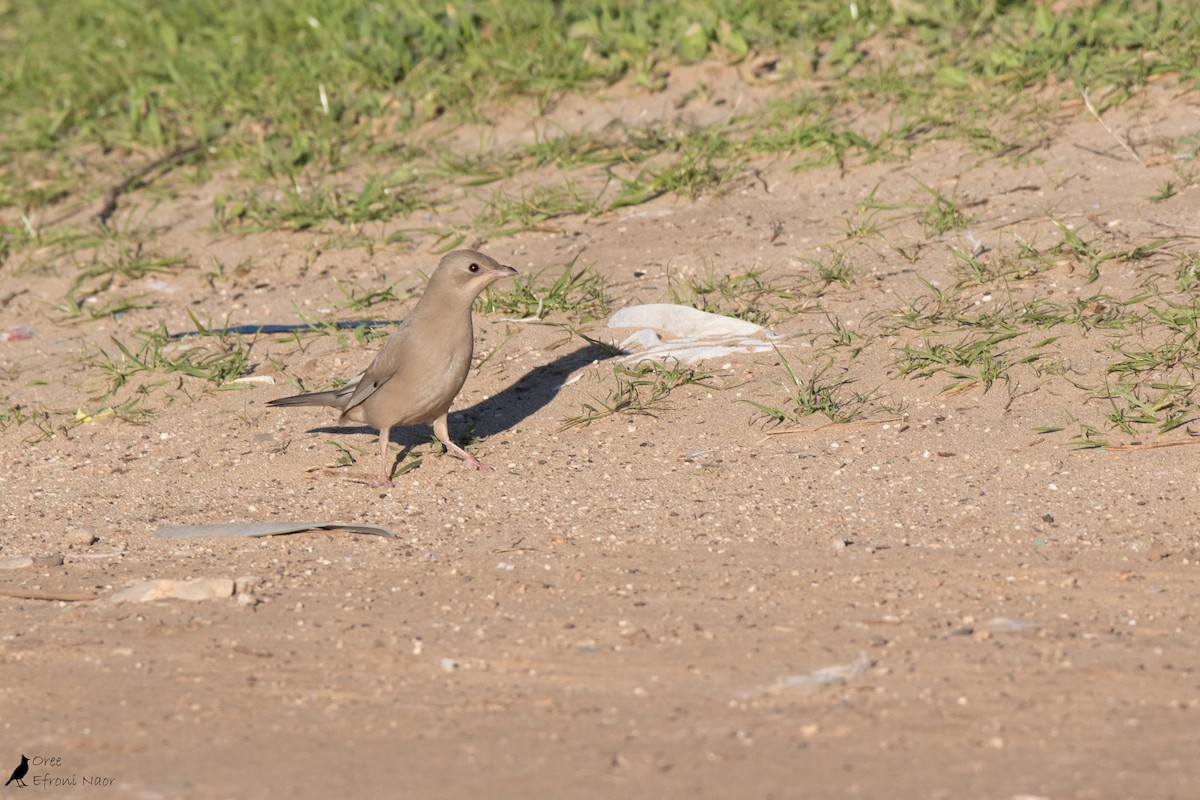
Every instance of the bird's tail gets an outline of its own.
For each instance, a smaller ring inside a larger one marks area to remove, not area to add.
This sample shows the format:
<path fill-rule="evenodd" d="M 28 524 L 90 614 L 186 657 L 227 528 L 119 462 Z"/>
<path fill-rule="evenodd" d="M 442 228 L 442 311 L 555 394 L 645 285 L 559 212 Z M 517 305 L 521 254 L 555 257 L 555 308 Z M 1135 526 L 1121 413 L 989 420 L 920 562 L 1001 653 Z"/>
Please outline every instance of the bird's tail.
<path fill-rule="evenodd" d="M 276 399 L 268 401 L 265 405 L 274 407 L 297 406 L 317 406 L 340 407 L 346 398 L 342 389 L 304 394 Z"/>

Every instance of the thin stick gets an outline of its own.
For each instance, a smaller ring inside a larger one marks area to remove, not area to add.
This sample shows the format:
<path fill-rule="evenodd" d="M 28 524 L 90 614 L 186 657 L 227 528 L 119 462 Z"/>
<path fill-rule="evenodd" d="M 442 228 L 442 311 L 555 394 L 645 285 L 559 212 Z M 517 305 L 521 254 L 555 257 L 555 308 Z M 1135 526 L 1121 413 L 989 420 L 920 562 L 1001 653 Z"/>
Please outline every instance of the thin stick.
<path fill-rule="evenodd" d="M 179 161 L 207 146 L 210 142 L 208 140 L 183 146 L 143 167 L 117 184 L 111 187 L 105 192 L 103 205 L 100 211 L 94 216 L 94 220 L 101 226 L 107 226 L 108 221 L 117 209 L 120 196 L 136 186 L 143 183 L 151 173 L 164 167 L 171 168 Z"/>
<path fill-rule="evenodd" d="M 74 602 L 79 602 L 95 600 L 99 596 L 89 593 L 79 593 L 46 591 L 30 589 L 16 589 L 0 588 L 0 596 L 22 599 Z"/>
<path fill-rule="evenodd" d="M 1200 444 L 1200 438 L 1195 439 L 1165 442 L 1158 442 L 1142 444 L 1126 445 L 1106 445 L 1097 449 L 1112 451 L 1135 451 L 1178 446 L 1193 445 Z"/>
<path fill-rule="evenodd" d="M 1099 114 L 1090 100 L 1086 87 L 1083 91 L 1083 100 L 1086 107 L 1089 111 L 1116 142 L 1124 149 L 1139 163 L 1145 166 L 1145 163 L 1132 148 L 1128 143 L 1119 138 L 1116 134 L 1104 121 Z"/>
<path fill-rule="evenodd" d="M 869 425 L 874 425 L 895 422 L 901 422 L 903 418 L 887 418 L 889 419 L 871 420 L 860 420 L 842 423 L 836 422 L 830 422 L 817 426 L 809 428 L 794 427 L 785 429 L 766 431 L 766 436 L 773 436 L 791 434 L 809 433 L 819 431 L 831 427 L 845 428 Z"/>

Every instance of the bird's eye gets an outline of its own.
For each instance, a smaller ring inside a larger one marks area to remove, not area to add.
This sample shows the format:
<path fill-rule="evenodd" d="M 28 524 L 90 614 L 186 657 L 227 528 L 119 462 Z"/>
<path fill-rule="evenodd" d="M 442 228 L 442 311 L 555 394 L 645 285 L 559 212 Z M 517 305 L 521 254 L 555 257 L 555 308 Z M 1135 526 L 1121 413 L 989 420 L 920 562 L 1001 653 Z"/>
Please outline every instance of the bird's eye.
<path fill-rule="evenodd" d="M 471 263 L 469 266 L 469 271 L 475 273 L 480 270 L 480 266 L 476 263 Z"/>

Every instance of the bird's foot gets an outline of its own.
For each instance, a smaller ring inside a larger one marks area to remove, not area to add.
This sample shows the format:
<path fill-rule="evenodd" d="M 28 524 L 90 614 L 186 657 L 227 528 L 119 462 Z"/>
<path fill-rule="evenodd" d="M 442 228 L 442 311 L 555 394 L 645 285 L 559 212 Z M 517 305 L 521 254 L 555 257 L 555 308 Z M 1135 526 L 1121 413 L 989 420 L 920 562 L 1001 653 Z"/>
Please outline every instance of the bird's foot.
<path fill-rule="evenodd" d="M 472 470 L 489 472 L 494 471 L 495 467 L 493 465 L 480 461 L 470 454 L 466 454 L 464 461 L 464 467 Z"/>
<path fill-rule="evenodd" d="M 447 451 L 453 453 L 458 456 L 463 460 L 465 468 L 478 471 L 494 471 L 494 466 L 480 461 L 467 451 L 448 439 L 443 439 L 442 443 L 447 449 Z"/>

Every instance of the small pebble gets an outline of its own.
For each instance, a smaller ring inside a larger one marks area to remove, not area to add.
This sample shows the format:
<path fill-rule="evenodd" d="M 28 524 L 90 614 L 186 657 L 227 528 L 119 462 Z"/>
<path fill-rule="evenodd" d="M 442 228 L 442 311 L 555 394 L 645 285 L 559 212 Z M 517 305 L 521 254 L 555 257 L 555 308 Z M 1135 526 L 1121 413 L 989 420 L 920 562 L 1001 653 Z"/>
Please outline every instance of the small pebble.
<path fill-rule="evenodd" d="M 234 593 L 239 595 L 246 594 L 252 594 L 258 589 L 261 579 L 257 576 L 244 575 L 237 578 L 234 583 Z"/>
<path fill-rule="evenodd" d="M 84 529 L 78 529 L 66 532 L 63 537 L 63 543 L 68 546 L 74 546 L 85 547 L 90 546 L 98 540 L 92 531 Z"/>

